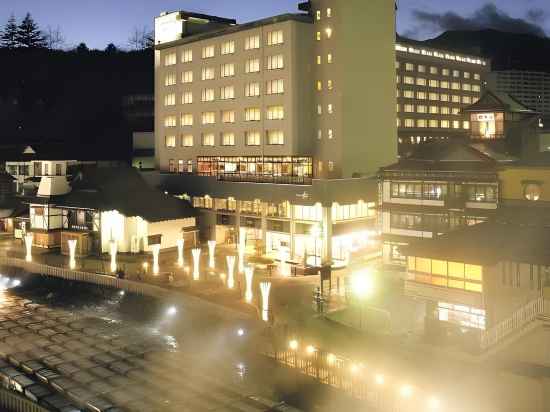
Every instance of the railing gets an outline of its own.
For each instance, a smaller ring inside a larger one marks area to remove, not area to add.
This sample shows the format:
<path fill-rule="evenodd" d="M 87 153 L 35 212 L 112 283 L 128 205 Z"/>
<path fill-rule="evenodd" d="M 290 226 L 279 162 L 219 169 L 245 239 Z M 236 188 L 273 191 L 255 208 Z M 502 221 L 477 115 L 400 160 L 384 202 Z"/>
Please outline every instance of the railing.
<path fill-rule="evenodd" d="M 4 411 L 17 412 L 47 412 L 49 410 L 29 400 L 14 392 L 1 388 L 0 389 L 0 409 Z"/>
<path fill-rule="evenodd" d="M 522 329 L 536 320 L 538 316 L 544 312 L 545 303 L 544 302 L 544 297 L 539 297 L 520 308 L 509 317 L 503 320 L 493 327 L 486 331 L 482 332 L 480 345 L 483 350 L 487 350 L 488 348 L 497 344 L 513 333 Z"/>
<path fill-rule="evenodd" d="M 307 176 L 282 176 L 247 174 L 220 173 L 218 176 L 218 180 L 223 181 L 245 183 L 266 183 L 279 184 L 302 185 L 312 185 L 312 178 Z"/>

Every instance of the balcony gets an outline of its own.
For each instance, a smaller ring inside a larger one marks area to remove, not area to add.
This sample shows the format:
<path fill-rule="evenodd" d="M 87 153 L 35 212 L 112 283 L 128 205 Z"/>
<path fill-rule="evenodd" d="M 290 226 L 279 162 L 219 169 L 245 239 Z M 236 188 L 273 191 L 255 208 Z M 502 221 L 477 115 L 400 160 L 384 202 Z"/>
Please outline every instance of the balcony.
<path fill-rule="evenodd" d="M 240 174 L 224 173 L 218 175 L 218 180 L 222 181 L 235 182 L 261 183 L 282 184 L 307 185 L 311 185 L 313 180 L 311 177 L 299 176 L 278 176 L 268 175 L 246 174 Z"/>

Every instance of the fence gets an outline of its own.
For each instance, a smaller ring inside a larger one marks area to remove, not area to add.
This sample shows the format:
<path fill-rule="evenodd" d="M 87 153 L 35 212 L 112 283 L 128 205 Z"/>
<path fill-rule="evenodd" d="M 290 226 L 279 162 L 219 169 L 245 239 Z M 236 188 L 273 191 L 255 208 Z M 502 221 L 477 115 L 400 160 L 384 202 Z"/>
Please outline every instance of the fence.
<path fill-rule="evenodd" d="M 41 406 L 25 398 L 18 394 L 8 390 L 0 388 L 0 407 L 2 411 L 17 412 L 48 412 L 48 410 Z"/>

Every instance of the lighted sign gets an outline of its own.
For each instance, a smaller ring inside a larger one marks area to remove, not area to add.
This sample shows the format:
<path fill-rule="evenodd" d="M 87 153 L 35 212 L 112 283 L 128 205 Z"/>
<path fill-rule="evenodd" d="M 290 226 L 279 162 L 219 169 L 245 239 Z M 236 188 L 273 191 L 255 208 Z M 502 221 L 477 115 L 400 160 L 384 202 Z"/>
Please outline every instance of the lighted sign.
<path fill-rule="evenodd" d="M 160 44 L 174 41 L 180 39 L 182 35 L 183 31 L 183 21 L 179 12 L 175 12 L 159 16 L 155 20 L 155 44 Z"/>
<path fill-rule="evenodd" d="M 476 115 L 477 121 L 481 122 L 494 121 L 495 121 L 495 114 L 493 113 L 480 113 Z"/>

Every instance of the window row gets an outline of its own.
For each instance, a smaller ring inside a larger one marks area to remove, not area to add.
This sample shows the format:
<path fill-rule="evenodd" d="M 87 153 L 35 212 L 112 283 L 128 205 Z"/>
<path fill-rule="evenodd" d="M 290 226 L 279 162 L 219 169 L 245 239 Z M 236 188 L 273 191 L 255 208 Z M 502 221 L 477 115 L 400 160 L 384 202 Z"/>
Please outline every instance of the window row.
<path fill-rule="evenodd" d="M 283 94 L 284 92 L 284 84 L 283 80 L 274 80 L 266 82 L 266 95 Z M 237 97 L 234 85 L 228 85 L 219 88 L 218 98 L 221 100 L 229 100 L 234 99 Z M 256 82 L 245 84 L 244 95 L 246 97 L 257 97 L 261 95 L 260 87 L 260 83 Z M 216 89 L 212 88 L 204 88 L 201 92 L 201 102 L 211 102 L 216 100 Z M 191 104 L 195 102 L 193 91 L 184 91 L 181 96 L 181 104 Z M 164 106 L 173 106 L 177 104 L 176 93 L 170 93 L 165 95 L 164 102 Z"/>
<path fill-rule="evenodd" d="M 433 105 L 429 106 L 425 105 L 403 104 L 397 104 L 396 109 L 398 113 L 402 112 L 407 113 L 433 114 L 450 115 L 461 115 L 461 108 L 457 107 L 441 106 Z"/>
<path fill-rule="evenodd" d="M 333 57 L 332 53 L 328 53 L 326 56 L 326 63 L 328 64 L 332 64 L 333 62 Z M 316 61 L 317 65 L 321 65 L 323 61 L 323 59 L 321 55 L 317 55 L 316 57 Z"/>
<path fill-rule="evenodd" d="M 391 182 L 391 198 L 405 198 L 435 200 L 442 200 L 447 196 L 448 190 L 447 183 L 432 183 L 410 182 Z M 498 197 L 496 185 L 484 184 L 470 184 L 462 186 L 458 185 L 454 185 L 452 189 L 455 197 L 465 195 L 465 200 L 473 202 L 496 202 Z"/>
<path fill-rule="evenodd" d="M 282 44 L 284 43 L 284 37 L 283 30 L 274 30 L 267 33 L 266 40 L 266 45 L 270 46 Z M 261 42 L 259 34 L 254 34 L 246 37 L 243 46 L 244 50 L 250 50 L 259 49 Z M 227 55 L 234 54 L 236 50 L 236 40 L 228 40 L 223 42 L 219 46 L 219 51 L 220 55 Z M 216 45 L 211 44 L 202 47 L 201 52 L 202 59 L 208 59 L 216 56 Z M 193 61 L 194 55 L 194 49 L 186 49 L 181 52 L 180 63 L 189 63 Z M 164 66 L 171 66 L 177 64 L 177 52 L 171 52 L 164 55 Z"/>
<path fill-rule="evenodd" d="M 403 63 L 396 60 L 396 69 L 404 68 L 405 71 L 409 72 L 428 73 L 434 75 L 451 76 L 455 78 L 473 79 L 478 81 L 481 80 L 481 75 L 478 73 L 473 73 L 466 71 L 462 71 L 455 69 L 452 70 L 448 68 L 441 68 L 434 66 L 428 66 L 420 64 L 416 65 L 413 63 L 407 62 Z"/>
<path fill-rule="evenodd" d="M 237 134 L 233 132 L 221 132 L 217 134 L 212 132 L 207 133 L 202 133 L 200 136 L 200 146 L 236 146 Z M 285 141 L 284 132 L 281 130 L 267 130 L 265 133 L 265 144 L 270 145 L 284 145 Z M 262 133 L 258 131 L 246 131 L 244 134 L 244 144 L 247 146 L 262 146 Z M 184 134 L 179 137 L 180 147 L 191 147 L 195 146 L 194 136 L 191 134 Z M 167 135 L 165 138 L 165 147 L 170 148 L 174 148 L 178 147 L 178 139 L 176 135 Z"/>
<path fill-rule="evenodd" d="M 169 159 L 169 172 L 172 173 L 193 173 L 193 160 L 191 159 L 187 160 L 179 159 L 180 160 L 173 159 Z"/>
<path fill-rule="evenodd" d="M 408 118 L 403 120 L 399 118 L 397 120 L 397 127 L 414 128 L 430 128 L 457 129 L 461 129 L 470 130 L 470 121 L 465 121 L 454 120 L 452 121 L 448 120 L 428 119 L 410 119 Z"/>
<path fill-rule="evenodd" d="M 396 80 L 397 84 L 402 82 L 407 85 L 428 86 L 432 88 L 436 88 L 476 92 L 480 93 L 482 87 L 478 84 L 463 83 L 457 82 L 441 81 L 434 79 L 428 79 L 421 77 L 403 76 L 397 75 Z"/>
<path fill-rule="evenodd" d="M 322 15 L 323 11 L 321 10 L 316 10 L 315 15 L 316 15 L 316 19 L 317 21 L 321 20 Z M 332 16 L 332 10 L 331 8 L 327 8 L 325 12 L 327 18 L 331 18 Z"/>
<path fill-rule="evenodd" d="M 400 91 L 402 90 L 397 89 L 397 98 L 402 97 L 407 99 L 428 100 L 433 101 L 450 102 L 460 104 L 471 104 L 476 103 L 480 98 L 476 97 L 465 95 L 464 96 L 458 95 L 440 94 L 440 93 L 420 91 L 406 90 Z"/>
<path fill-rule="evenodd" d="M 284 106 L 268 106 L 265 111 L 265 116 L 267 120 L 283 120 L 285 116 Z M 252 107 L 250 108 L 245 108 L 244 113 L 243 120 L 247 122 L 261 121 L 261 108 Z M 221 123 L 236 123 L 236 110 L 221 110 L 219 116 Z M 216 112 L 212 111 L 202 112 L 200 118 L 202 125 L 215 124 L 216 122 Z M 180 115 L 180 126 L 194 126 L 194 115 L 190 113 L 184 113 Z M 164 126 L 167 128 L 177 127 L 177 115 L 170 115 L 165 117 L 164 122 Z"/>

